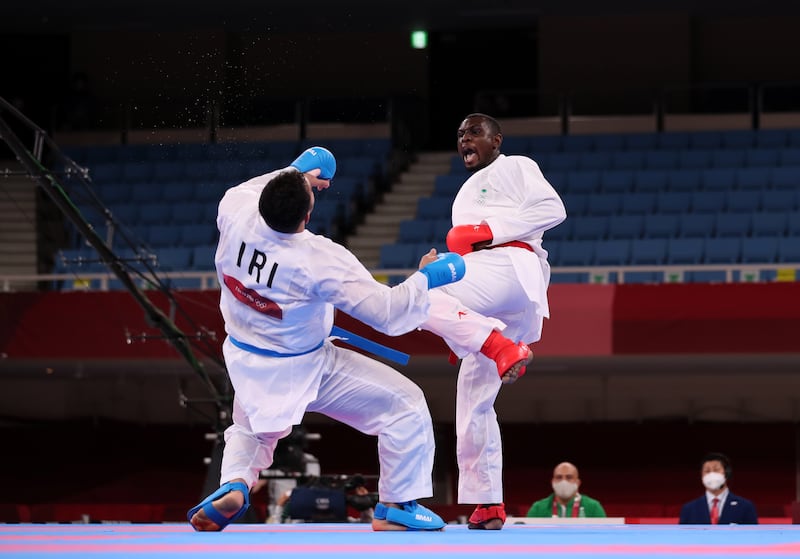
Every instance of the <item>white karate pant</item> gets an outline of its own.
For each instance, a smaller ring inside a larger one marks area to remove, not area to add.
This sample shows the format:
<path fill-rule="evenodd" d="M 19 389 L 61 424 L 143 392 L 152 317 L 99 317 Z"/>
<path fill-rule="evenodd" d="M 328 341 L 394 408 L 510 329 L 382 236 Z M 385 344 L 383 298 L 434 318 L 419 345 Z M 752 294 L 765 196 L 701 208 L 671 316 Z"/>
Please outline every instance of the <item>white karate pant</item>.
<path fill-rule="evenodd" d="M 432 422 L 425 398 L 420 388 L 409 379 L 385 364 L 353 351 L 335 346 L 328 340 L 320 350 L 303 356 L 280 358 L 266 357 L 243 351 L 226 342 L 224 348 L 227 366 L 235 391 L 233 425 L 226 430 L 221 475 L 222 483 L 241 477 L 252 487 L 261 470 L 270 466 L 278 440 L 290 433 L 293 422 L 306 411 L 318 412 L 368 434 L 377 436 L 380 473 L 378 488 L 380 500 L 386 502 L 403 502 L 432 496 L 432 469 L 435 449 Z M 280 392 L 270 391 L 277 383 L 289 388 Z M 275 374 L 281 376 L 280 382 L 274 383 Z"/>
<path fill-rule="evenodd" d="M 458 374 L 456 401 L 456 452 L 459 471 L 458 490 L 458 504 L 486 504 L 503 502 L 502 470 L 503 462 L 501 434 L 494 407 L 494 403 L 502 384 L 494 361 L 480 354 L 470 354 L 463 358 Z M 507 325 L 502 334 L 515 341 L 534 342 L 541 338 L 543 318 L 537 311 L 542 305 L 532 302 L 521 285 L 514 267 L 506 251 L 522 249 L 510 248 L 482 251 L 466 256 L 466 276 L 458 282 L 437 288 L 459 299 L 469 309 L 500 320 Z"/>

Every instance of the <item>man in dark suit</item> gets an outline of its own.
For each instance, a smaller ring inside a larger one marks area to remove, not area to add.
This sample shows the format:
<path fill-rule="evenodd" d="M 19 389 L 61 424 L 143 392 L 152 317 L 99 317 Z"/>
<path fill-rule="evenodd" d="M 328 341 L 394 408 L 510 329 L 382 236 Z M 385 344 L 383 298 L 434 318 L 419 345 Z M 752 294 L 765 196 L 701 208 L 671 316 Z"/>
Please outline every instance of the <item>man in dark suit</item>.
<path fill-rule="evenodd" d="M 719 453 L 710 453 L 704 457 L 701 470 L 702 482 L 706 489 L 705 495 L 687 503 L 681 508 L 679 524 L 758 524 L 757 510 L 752 502 L 731 492 L 727 486 L 732 474 L 731 462 L 726 455 Z"/>

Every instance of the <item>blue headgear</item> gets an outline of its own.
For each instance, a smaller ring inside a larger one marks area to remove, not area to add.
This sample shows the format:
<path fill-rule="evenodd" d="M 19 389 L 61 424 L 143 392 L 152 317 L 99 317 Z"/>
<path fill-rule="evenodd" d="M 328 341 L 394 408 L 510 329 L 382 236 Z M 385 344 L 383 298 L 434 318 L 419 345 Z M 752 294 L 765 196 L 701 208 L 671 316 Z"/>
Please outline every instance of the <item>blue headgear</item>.
<path fill-rule="evenodd" d="M 336 161 L 332 153 L 325 148 L 316 146 L 307 149 L 290 164 L 301 172 L 305 173 L 313 169 L 320 169 L 319 179 L 330 180 L 334 177 L 336 169 Z"/>

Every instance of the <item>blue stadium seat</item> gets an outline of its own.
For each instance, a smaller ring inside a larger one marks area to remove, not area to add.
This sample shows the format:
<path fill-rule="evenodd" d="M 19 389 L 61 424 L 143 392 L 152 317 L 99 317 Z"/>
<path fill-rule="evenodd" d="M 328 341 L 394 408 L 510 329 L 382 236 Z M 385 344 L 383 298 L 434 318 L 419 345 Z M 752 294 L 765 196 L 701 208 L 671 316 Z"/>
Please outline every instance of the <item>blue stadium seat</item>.
<path fill-rule="evenodd" d="M 753 237 L 783 236 L 788 231 L 788 224 L 789 212 L 781 211 L 771 211 L 769 212 L 755 212 L 751 214 L 752 227 L 751 232 Z"/>
<path fill-rule="evenodd" d="M 800 263 L 800 243 L 798 243 L 796 238 L 786 237 L 782 237 L 778 239 L 778 250 L 777 261 L 784 263 Z"/>
<path fill-rule="evenodd" d="M 528 148 L 533 155 L 536 155 L 540 153 L 552 153 L 560 151 L 562 148 L 562 136 L 554 135 L 548 135 L 544 136 L 532 136 L 530 139 Z"/>
<path fill-rule="evenodd" d="M 575 216 L 584 215 L 587 213 L 588 199 L 587 195 L 566 193 L 561 196 L 563 202 L 568 216 Z"/>
<path fill-rule="evenodd" d="M 720 213 L 715 216 L 715 225 L 714 229 L 716 237 L 745 237 L 750 234 L 751 226 L 752 212 L 733 213 L 729 212 Z"/>
<path fill-rule="evenodd" d="M 677 265 L 680 264 L 692 265 L 701 263 L 703 258 L 703 242 L 697 239 L 675 238 L 670 238 L 667 242 L 667 264 Z"/>
<path fill-rule="evenodd" d="M 761 199 L 761 193 L 757 191 L 746 190 L 742 191 L 732 191 L 727 194 L 727 211 L 733 212 L 756 211 L 760 209 Z"/>
<path fill-rule="evenodd" d="M 644 227 L 643 238 L 673 238 L 677 236 L 679 231 L 679 214 L 656 214 L 648 217 L 644 223 Z"/>
<path fill-rule="evenodd" d="M 416 213 L 416 217 L 424 219 L 432 219 L 449 218 L 451 214 L 452 199 L 445 197 L 433 196 L 431 197 L 422 197 L 418 200 Z"/>
<path fill-rule="evenodd" d="M 726 130 L 721 132 L 721 148 L 749 148 L 755 145 L 755 133 L 751 130 Z"/>
<path fill-rule="evenodd" d="M 554 171 L 548 173 L 544 175 L 546 179 L 557 191 L 561 192 L 565 192 L 569 189 L 566 188 L 566 182 L 567 172 L 563 171 Z"/>
<path fill-rule="evenodd" d="M 592 136 L 593 149 L 602 152 L 614 152 L 625 149 L 625 138 L 623 134 L 611 133 L 606 134 L 597 134 Z"/>
<path fill-rule="evenodd" d="M 683 169 L 704 169 L 712 166 L 712 153 L 710 150 L 700 149 L 696 149 L 692 150 L 679 151 L 678 162 L 678 166 Z"/>
<path fill-rule="evenodd" d="M 211 160 L 193 160 L 187 162 L 184 175 L 187 180 L 196 181 L 207 181 L 216 178 L 216 168 L 214 162 Z"/>
<path fill-rule="evenodd" d="M 656 206 L 657 197 L 655 192 L 634 192 L 623 196 L 621 212 L 624 215 L 641 215 L 654 213 Z"/>
<path fill-rule="evenodd" d="M 671 214 L 688 212 L 691 205 L 691 192 L 657 192 L 657 212 L 664 214 Z"/>
<path fill-rule="evenodd" d="M 594 149 L 594 141 L 591 135 L 568 135 L 562 137 L 562 150 L 566 152 L 571 152 L 575 153 L 579 152 L 590 151 Z"/>
<path fill-rule="evenodd" d="M 592 215 L 614 215 L 619 213 L 621 208 L 623 195 L 619 193 L 596 193 L 588 195 L 587 208 L 588 213 Z"/>
<path fill-rule="evenodd" d="M 508 155 L 525 155 L 529 153 L 530 137 L 528 136 L 504 136 L 502 144 L 502 152 Z"/>
<path fill-rule="evenodd" d="M 691 213 L 687 213 L 680 216 L 679 236 L 683 238 L 704 238 L 713 236 L 715 223 L 712 215 L 707 215 Z"/>
<path fill-rule="evenodd" d="M 433 225 L 431 241 L 443 242 L 446 238 L 449 231 L 452 227 L 452 223 L 449 217 L 447 218 L 442 218 L 433 220 Z"/>
<path fill-rule="evenodd" d="M 422 255 L 419 249 L 419 243 L 394 243 L 381 246 L 380 253 L 380 268 L 397 268 L 401 269 L 416 268 Z"/>
<path fill-rule="evenodd" d="M 464 182 L 466 176 L 458 174 L 460 175 L 447 174 L 449 175 L 437 175 L 434 180 L 434 187 L 433 196 L 445 196 L 454 197 Z"/>
<path fill-rule="evenodd" d="M 779 165 L 786 167 L 796 167 L 800 166 L 800 148 L 796 147 L 792 148 L 784 148 L 779 150 L 778 157 L 779 161 Z"/>
<path fill-rule="evenodd" d="M 112 216 L 119 222 L 126 225 L 132 225 L 135 223 L 139 222 L 140 212 L 144 209 L 137 204 L 131 203 L 121 204 L 111 208 Z"/>
<path fill-rule="evenodd" d="M 164 189 L 164 185 L 156 183 L 141 182 L 143 183 L 130 183 L 131 194 L 129 199 L 132 203 L 141 204 L 159 203 L 163 201 Z"/>
<path fill-rule="evenodd" d="M 192 247 L 174 247 L 172 248 L 162 248 L 156 251 L 157 263 L 158 268 L 165 271 L 182 271 L 190 269 L 191 265 L 192 251 Z"/>
<path fill-rule="evenodd" d="M 595 250 L 595 241 L 589 240 L 575 240 L 571 241 L 563 241 L 560 246 L 560 255 L 557 259 L 558 265 L 565 266 L 588 266 L 594 264 Z"/>
<path fill-rule="evenodd" d="M 568 218 L 553 228 L 548 230 L 544 233 L 543 237 L 546 242 L 567 240 L 572 239 L 572 232 L 574 223 L 579 220 Z"/>
<path fill-rule="evenodd" d="M 797 191 L 793 190 L 763 190 L 761 193 L 761 199 L 760 206 L 763 211 L 793 211 L 799 209 L 797 206 Z"/>
<path fill-rule="evenodd" d="M 627 265 L 630 259 L 631 245 L 631 240 L 627 239 L 614 239 L 612 240 L 598 241 L 595 246 L 595 265 L 606 266 L 620 266 Z"/>
<path fill-rule="evenodd" d="M 216 250 L 216 245 L 201 245 L 199 246 L 195 246 L 190 249 L 192 254 L 191 265 L 191 269 L 206 271 L 215 269 L 214 258 Z"/>
<path fill-rule="evenodd" d="M 608 152 L 583 152 L 578 154 L 578 169 L 587 170 L 603 170 L 611 168 L 611 154 Z"/>
<path fill-rule="evenodd" d="M 726 205 L 726 193 L 717 191 L 700 191 L 691 193 L 691 211 L 695 213 L 717 213 L 723 211 Z"/>
<path fill-rule="evenodd" d="M 552 153 L 548 155 L 545 170 L 549 172 L 552 171 L 567 171 L 576 169 L 578 157 L 576 153 L 558 152 L 560 153 Z"/>
<path fill-rule="evenodd" d="M 172 182 L 184 179 L 186 174 L 186 163 L 183 161 L 156 161 L 153 166 L 153 182 Z"/>
<path fill-rule="evenodd" d="M 89 166 L 89 175 L 95 184 L 118 183 L 124 181 L 123 170 L 122 165 L 116 162 L 105 162 L 101 163 L 97 163 Z"/>
<path fill-rule="evenodd" d="M 195 197 L 195 183 L 188 181 L 183 182 L 176 182 L 159 185 L 162 191 L 161 196 L 161 200 L 172 203 L 178 203 L 180 204 L 193 201 Z"/>
<path fill-rule="evenodd" d="M 776 262 L 778 253 L 778 237 L 760 237 L 756 238 L 746 238 L 742 239 L 741 252 L 741 263 L 771 263 Z"/>
<path fill-rule="evenodd" d="M 741 190 L 759 190 L 769 188 L 771 169 L 767 167 L 755 167 L 739 169 L 735 171 L 736 176 L 735 181 L 736 187 Z"/>
<path fill-rule="evenodd" d="M 668 185 L 667 176 L 667 172 L 660 170 L 642 170 L 634 172 L 634 190 L 642 192 L 650 192 L 654 193 L 659 191 L 666 190 Z"/>
<path fill-rule="evenodd" d="M 693 150 L 699 150 L 714 149 L 722 147 L 722 133 L 719 131 L 694 131 L 689 134 L 689 147 Z"/>
<path fill-rule="evenodd" d="M 645 162 L 644 151 L 619 151 L 611 153 L 611 168 L 617 170 L 628 170 L 637 171 L 645 168 Z"/>
<path fill-rule="evenodd" d="M 659 133 L 652 133 L 646 132 L 644 133 L 630 133 L 624 135 L 625 147 L 628 150 L 651 150 L 658 147 Z"/>
<path fill-rule="evenodd" d="M 185 246 L 209 245 L 215 243 L 218 234 L 214 222 L 208 222 L 204 223 L 184 224 L 179 226 L 179 239 L 181 244 Z"/>
<path fill-rule="evenodd" d="M 745 161 L 745 165 L 749 167 L 769 167 L 778 165 L 778 150 L 770 148 L 752 148 L 746 150 L 744 155 Z"/>
<path fill-rule="evenodd" d="M 600 171 L 567 171 L 565 181 L 565 191 L 570 193 L 587 194 L 600 191 Z"/>
<path fill-rule="evenodd" d="M 600 173 L 600 188 L 602 192 L 628 192 L 633 190 L 634 180 L 634 175 L 632 171 L 623 171 L 607 170 Z"/>
<path fill-rule="evenodd" d="M 381 173 L 380 162 L 372 157 L 360 156 L 355 157 L 337 158 L 337 174 L 343 176 L 349 176 L 359 178 L 370 178 Z"/>
<path fill-rule="evenodd" d="M 651 150 L 644 152 L 644 169 L 669 170 L 674 169 L 678 167 L 678 152 L 674 150 Z"/>
<path fill-rule="evenodd" d="M 667 182 L 669 190 L 677 192 L 692 192 L 701 189 L 701 174 L 699 170 L 695 169 L 681 169 L 679 170 L 671 170 L 667 172 Z"/>
<path fill-rule="evenodd" d="M 171 209 L 170 220 L 174 224 L 179 225 L 187 223 L 198 223 L 206 219 L 205 209 L 207 204 L 196 201 L 188 201 L 181 204 L 173 204 Z"/>
<path fill-rule="evenodd" d="M 704 263 L 713 264 L 723 264 L 727 263 L 734 264 L 739 262 L 741 255 L 741 244 L 742 240 L 738 238 L 707 238 L 703 240 L 704 244 Z"/>
<path fill-rule="evenodd" d="M 770 184 L 771 188 L 778 190 L 791 190 L 800 189 L 800 166 L 795 166 L 793 167 L 781 167 L 772 169 Z"/>
<path fill-rule="evenodd" d="M 789 237 L 794 237 L 796 243 L 796 238 L 800 236 L 800 211 L 792 211 L 787 213 L 786 235 Z"/>
<path fill-rule="evenodd" d="M 678 149 L 685 150 L 690 147 L 690 134 L 687 132 L 661 132 L 658 136 L 658 147 L 664 149 Z"/>
<path fill-rule="evenodd" d="M 428 241 L 433 239 L 433 228 L 435 221 L 427 219 L 412 219 L 405 220 L 400 223 L 397 241 L 405 243 L 418 243 L 424 241 Z"/>
<path fill-rule="evenodd" d="M 757 147 L 778 148 L 788 145 L 788 134 L 787 130 L 781 129 L 760 129 L 755 131 L 755 143 Z"/>
<path fill-rule="evenodd" d="M 223 196 L 227 189 L 237 184 L 219 180 L 217 181 L 204 183 L 196 183 L 195 188 L 194 199 L 199 202 L 209 203 L 217 205 Z"/>
<path fill-rule="evenodd" d="M 126 182 L 135 183 L 142 183 L 151 181 L 153 178 L 153 163 L 146 161 L 136 161 L 134 162 L 126 162 L 122 164 L 122 177 Z"/>
<path fill-rule="evenodd" d="M 165 203 L 156 202 L 152 203 L 142 204 L 139 209 L 137 223 L 146 224 L 150 224 L 167 223 L 172 213 L 172 205 Z"/>
<path fill-rule="evenodd" d="M 734 188 L 736 181 L 736 174 L 734 169 L 730 168 L 714 168 L 701 171 L 701 185 L 704 190 L 711 191 L 728 191 Z"/>
<path fill-rule="evenodd" d="M 609 220 L 608 216 L 602 215 L 588 215 L 574 220 L 572 228 L 572 238 L 577 240 L 600 239 L 605 239 Z"/>
<path fill-rule="evenodd" d="M 104 204 L 108 205 L 131 202 L 132 192 L 131 185 L 123 182 L 107 182 L 109 183 L 97 184 L 97 194 Z"/>
<path fill-rule="evenodd" d="M 631 256 L 630 263 L 634 265 L 660 265 L 665 263 L 667 251 L 667 240 L 658 238 L 645 238 L 643 239 L 635 239 L 631 241 Z"/>
<path fill-rule="evenodd" d="M 146 239 L 149 244 L 154 247 L 171 247 L 178 246 L 180 242 L 180 227 L 172 224 L 166 223 L 157 223 L 149 226 L 147 229 Z"/>

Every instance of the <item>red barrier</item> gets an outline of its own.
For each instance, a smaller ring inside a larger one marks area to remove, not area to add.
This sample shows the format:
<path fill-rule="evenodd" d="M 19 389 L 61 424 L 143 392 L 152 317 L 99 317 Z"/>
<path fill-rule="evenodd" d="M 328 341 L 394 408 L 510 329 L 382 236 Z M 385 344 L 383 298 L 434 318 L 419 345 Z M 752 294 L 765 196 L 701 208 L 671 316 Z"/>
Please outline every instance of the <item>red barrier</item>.
<path fill-rule="evenodd" d="M 551 318 L 545 324 L 543 339 L 537 345 L 537 354 L 544 356 L 602 356 L 627 354 L 690 353 L 765 353 L 796 352 L 800 331 L 800 283 L 771 283 L 767 284 L 555 285 L 550 287 Z M 125 335 L 160 334 L 146 319 L 143 311 L 128 293 L 119 292 L 82 292 L 4 293 L 0 295 L 0 350 L 9 359 L 50 358 L 134 359 L 179 358 L 169 344 L 129 344 Z M 213 345 L 217 352 L 225 333 L 218 305 L 219 291 L 176 291 L 176 296 L 187 317 L 177 315 L 176 324 L 189 335 L 194 335 L 198 327 L 213 331 L 218 339 Z M 417 354 L 447 354 L 447 349 L 440 339 L 426 332 L 414 332 L 395 338 L 387 337 L 341 313 L 335 319 L 340 326 L 405 352 Z M 169 316 L 170 308 L 167 299 L 159 292 L 150 296 L 158 308 Z"/>

